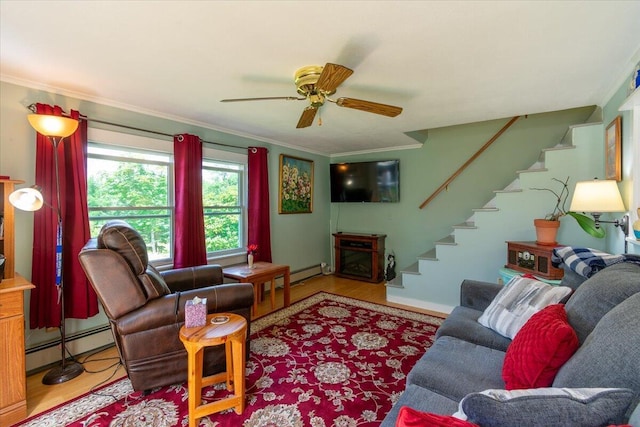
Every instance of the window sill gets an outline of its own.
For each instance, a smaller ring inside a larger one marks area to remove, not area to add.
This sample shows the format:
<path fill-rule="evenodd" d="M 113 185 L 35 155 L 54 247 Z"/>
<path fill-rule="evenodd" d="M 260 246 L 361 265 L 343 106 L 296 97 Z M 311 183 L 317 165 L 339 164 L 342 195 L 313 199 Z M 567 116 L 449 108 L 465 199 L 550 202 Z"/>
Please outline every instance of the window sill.
<path fill-rule="evenodd" d="M 209 257 L 207 259 L 207 264 L 218 264 L 224 267 L 227 266 L 237 264 L 246 263 L 246 253 L 243 251 L 219 256 Z M 173 268 L 173 264 L 165 263 L 159 263 L 149 262 L 159 271 L 165 271 L 169 270 Z"/>

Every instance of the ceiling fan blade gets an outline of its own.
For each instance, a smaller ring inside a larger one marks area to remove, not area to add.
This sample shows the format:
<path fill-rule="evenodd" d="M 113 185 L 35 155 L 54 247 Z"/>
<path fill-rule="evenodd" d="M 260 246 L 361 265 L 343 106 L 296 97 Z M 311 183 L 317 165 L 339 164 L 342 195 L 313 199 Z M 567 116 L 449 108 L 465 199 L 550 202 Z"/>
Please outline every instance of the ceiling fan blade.
<path fill-rule="evenodd" d="M 303 110 L 303 112 L 296 127 L 297 128 L 303 128 L 311 126 L 314 120 L 315 116 L 317 112 L 317 108 L 313 107 L 314 106 L 309 106 Z"/>
<path fill-rule="evenodd" d="M 350 69 L 341 65 L 331 63 L 327 63 L 324 67 L 316 83 L 316 89 L 330 94 L 334 93 L 337 87 L 344 82 L 347 78 L 353 74 L 353 70 Z"/>
<path fill-rule="evenodd" d="M 340 97 L 336 102 L 336 104 L 342 107 L 350 108 L 387 116 L 390 117 L 395 117 L 401 113 L 403 109 L 400 107 L 356 99 Z"/>
<path fill-rule="evenodd" d="M 247 98 L 227 99 L 223 99 L 219 101 L 221 102 L 232 102 L 251 101 L 274 100 L 304 100 L 307 98 L 303 97 L 299 97 L 286 96 L 282 97 L 267 97 Z"/>

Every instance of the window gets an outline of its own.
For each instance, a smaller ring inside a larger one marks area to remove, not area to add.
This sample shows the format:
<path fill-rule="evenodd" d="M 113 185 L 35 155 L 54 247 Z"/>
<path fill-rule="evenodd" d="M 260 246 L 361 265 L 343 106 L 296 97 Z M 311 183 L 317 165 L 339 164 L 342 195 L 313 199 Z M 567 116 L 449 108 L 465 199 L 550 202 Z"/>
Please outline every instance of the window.
<path fill-rule="evenodd" d="M 173 213 L 170 195 L 172 194 L 170 182 L 173 172 L 170 155 L 133 150 L 110 148 L 91 143 L 88 149 L 87 178 L 89 217 L 91 235 L 96 237 L 105 222 L 114 219 L 121 219 L 127 222 L 139 232 L 147 244 L 148 253 L 151 260 L 167 260 L 171 258 Z"/>
<path fill-rule="evenodd" d="M 240 190 L 243 186 L 242 173 L 243 169 L 242 165 L 203 160 L 203 200 L 206 250 L 208 254 L 216 252 L 225 252 L 242 247 L 242 194 Z"/>
<path fill-rule="evenodd" d="M 173 247 L 174 200 L 172 142 L 100 130 L 90 129 L 87 168 L 89 216 L 91 235 L 95 237 L 104 223 L 113 219 L 123 219 L 139 231 L 146 243 L 150 260 L 164 264 L 171 263 Z M 206 249 L 209 257 L 236 253 L 243 248 L 245 215 L 244 190 L 246 156 L 205 148 L 203 164 L 203 199 Z"/>

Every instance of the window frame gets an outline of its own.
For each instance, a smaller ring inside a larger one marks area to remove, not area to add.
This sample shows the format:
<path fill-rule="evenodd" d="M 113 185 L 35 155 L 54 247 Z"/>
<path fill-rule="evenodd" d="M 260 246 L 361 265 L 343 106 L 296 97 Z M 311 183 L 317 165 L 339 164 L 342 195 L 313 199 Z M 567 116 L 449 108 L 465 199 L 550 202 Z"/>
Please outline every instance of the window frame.
<path fill-rule="evenodd" d="M 168 178 L 170 189 L 168 197 L 172 225 L 175 212 L 175 185 L 174 180 L 173 141 L 159 138 L 136 135 L 121 132 L 88 127 L 88 140 L 90 145 L 134 151 L 156 152 L 162 155 L 168 155 L 170 159 L 169 174 Z M 240 213 L 240 246 L 237 248 L 207 253 L 207 260 L 221 263 L 226 265 L 243 261 L 238 257 L 246 255 L 247 218 L 247 190 L 248 158 L 247 154 L 220 150 L 204 145 L 203 150 L 203 162 L 226 163 L 236 164 L 240 167 L 239 176 L 239 192 L 238 197 Z M 173 249 L 171 249 L 171 258 L 151 261 L 150 263 L 159 268 L 170 268 L 173 264 Z"/>
<path fill-rule="evenodd" d="M 238 203 L 235 207 L 239 213 L 240 219 L 239 242 L 240 246 L 237 248 L 215 251 L 216 252 L 207 252 L 207 257 L 209 260 L 230 255 L 238 254 L 240 252 L 244 253 L 244 248 L 247 244 L 247 223 L 246 190 L 247 163 L 242 164 L 218 159 L 213 159 L 205 155 L 206 150 L 203 149 L 203 170 L 222 171 L 230 170 L 220 167 L 212 166 L 206 166 L 206 162 L 222 164 L 226 163 L 240 166 L 238 173 Z M 211 206 L 205 205 L 203 200 L 203 209 L 229 208 L 226 206 Z M 204 214 L 205 218 L 209 214 Z M 213 212 L 211 215 L 216 215 Z"/>

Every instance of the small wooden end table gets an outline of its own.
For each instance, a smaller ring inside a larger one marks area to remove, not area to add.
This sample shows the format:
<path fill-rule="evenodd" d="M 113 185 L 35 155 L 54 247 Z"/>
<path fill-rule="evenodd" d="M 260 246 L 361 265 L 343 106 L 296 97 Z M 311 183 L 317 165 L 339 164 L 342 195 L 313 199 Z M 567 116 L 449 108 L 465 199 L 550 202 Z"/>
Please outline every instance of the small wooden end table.
<path fill-rule="evenodd" d="M 231 313 L 208 314 L 205 326 L 188 328 L 184 326 L 180 329 L 179 336 L 188 353 L 188 385 L 189 427 L 196 427 L 198 419 L 203 417 L 226 409 L 233 408 L 237 414 L 241 414 L 245 407 L 245 368 L 247 323 L 245 318 L 239 315 Z M 226 371 L 203 378 L 203 363 L 204 347 L 221 345 L 225 344 L 226 360 Z M 233 391 L 234 395 L 227 398 L 202 405 L 202 387 L 221 382 L 226 382 L 227 390 Z M 224 320 L 225 316 L 228 321 L 217 324 L 212 323 L 212 319 Z"/>
<path fill-rule="evenodd" d="M 223 268 L 223 275 L 228 278 L 243 282 L 253 283 L 254 291 L 254 297 L 253 314 L 257 314 L 257 307 L 260 296 L 263 283 L 270 281 L 271 285 L 270 297 L 271 299 L 271 309 L 275 308 L 275 281 L 276 277 L 283 276 L 284 286 L 284 307 L 290 306 L 290 267 L 287 265 L 280 265 L 259 261 L 254 263 L 254 268 L 249 268 L 248 264 L 226 267 Z"/>

